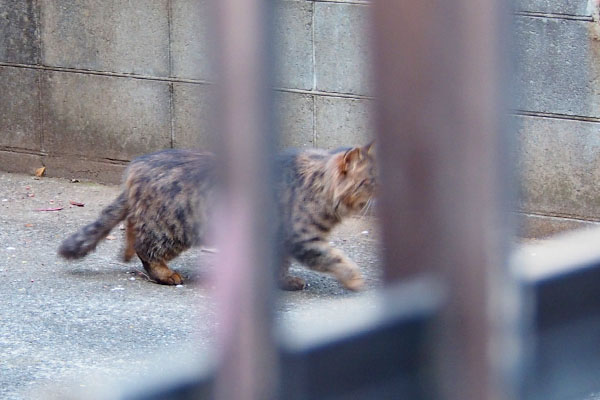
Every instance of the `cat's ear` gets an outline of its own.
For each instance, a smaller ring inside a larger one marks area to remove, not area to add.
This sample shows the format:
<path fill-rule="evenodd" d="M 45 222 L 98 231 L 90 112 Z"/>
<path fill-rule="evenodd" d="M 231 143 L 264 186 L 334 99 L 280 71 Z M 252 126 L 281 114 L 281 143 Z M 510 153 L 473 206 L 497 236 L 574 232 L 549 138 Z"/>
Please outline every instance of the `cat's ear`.
<path fill-rule="evenodd" d="M 347 150 L 344 154 L 341 160 L 340 165 L 340 170 L 343 174 L 349 171 L 355 163 L 362 159 L 361 148 L 352 148 L 354 149 Z"/>
<path fill-rule="evenodd" d="M 365 146 L 364 145 L 363 150 L 367 155 L 372 156 L 375 154 L 375 140 L 373 140 Z"/>

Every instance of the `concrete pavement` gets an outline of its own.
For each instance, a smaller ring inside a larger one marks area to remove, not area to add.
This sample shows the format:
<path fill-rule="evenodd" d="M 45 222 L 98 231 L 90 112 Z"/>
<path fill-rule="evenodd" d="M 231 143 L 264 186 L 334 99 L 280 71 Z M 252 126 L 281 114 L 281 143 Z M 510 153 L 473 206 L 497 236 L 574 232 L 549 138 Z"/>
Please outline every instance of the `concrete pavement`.
<path fill-rule="evenodd" d="M 179 363 L 179 372 L 205 360 L 214 347 L 215 307 L 211 275 L 215 254 L 191 250 L 172 262 L 173 267 L 189 278 L 183 287 L 167 287 L 148 282 L 138 260 L 125 264 L 118 259 L 124 230 L 115 228 L 111 240 L 105 240 L 93 254 L 78 262 L 66 262 L 56 256 L 56 249 L 61 240 L 84 224 L 89 222 L 118 194 L 118 187 L 50 178 L 36 178 L 26 175 L 0 173 L 0 399 L 61 398 L 77 392 L 89 399 L 95 386 L 107 389 L 121 385 L 148 385 L 150 376 L 161 375 L 170 363 Z M 299 267 L 296 272 L 307 280 L 309 287 L 301 292 L 280 292 L 277 319 L 293 326 L 296 316 L 302 314 L 318 314 L 327 307 L 344 312 L 356 298 L 365 295 L 347 292 L 332 278 Z M 367 290 L 379 286 L 378 246 L 372 218 L 350 219 L 330 239 L 361 266 L 367 281 Z M 84 203 L 82 208 L 71 203 Z"/>

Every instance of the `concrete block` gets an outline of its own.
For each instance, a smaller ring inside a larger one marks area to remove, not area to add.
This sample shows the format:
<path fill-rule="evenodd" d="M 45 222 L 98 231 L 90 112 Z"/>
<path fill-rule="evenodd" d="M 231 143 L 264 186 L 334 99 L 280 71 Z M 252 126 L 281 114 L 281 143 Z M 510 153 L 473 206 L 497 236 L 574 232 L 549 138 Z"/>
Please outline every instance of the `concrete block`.
<path fill-rule="evenodd" d="M 517 108 L 521 110 L 600 118 L 600 42 L 594 39 L 593 24 L 582 21 L 521 17 L 516 17 L 517 59 L 519 63 L 516 82 L 518 93 Z"/>
<path fill-rule="evenodd" d="M 274 41 L 277 66 L 274 82 L 277 86 L 291 88 L 311 89 L 313 82 L 312 49 L 312 2 L 282 1 L 276 3 Z M 174 77 L 212 81 L 215 79 L 214 62 L 215 57 L 209 41 L 210 21 L 208 16 L 209 8 L 205 0 L 198 1 L 188 0 L 175 0 L 172 2 L 171 45 L 172 73 Z"/>
<path fill-rule="evenodd" d="M 537 239 L 546 238 L 562 232 L 585 229 L 597 229 L 600 227 L 600 223 L 582 220 L 544 216 L 540 215 L 522 214 L 518 214 L 518 236 L 522 238 L 533 238 Z"/>
<path fill-rule="evenodd" d="M 591 11 L 589 6 L 588 8 L 588 0 L 515 0 L 514 10 L 519 11 L 523 11 L 543 13 L 560 14 L 575 16 L 591 16 Z"/>
<path fill-rule="evenodd" d="M 314 35 L 316 88 L 321 91 L 367 95 L 372 93 L 371 74 L 369 62 L 371 58 L 368 32 L 368 6 L 364 5 L 337 3 L 327 3 L 315 2 L 314 7 Z"/>
<path fill-rule="evenodd" d="M 520 209 L 524 212 L 529 213 L 572 217 L 582 219 L 598 219 L 600 215 L 600 146 L 600 124 L 588 122 L 532 117 L 517 117 L 520 124 L 517 146 L 518 152 L 518 170 L 521 174 L 520 191 Z"/>
<path fill-rule="evenodd" d="M 0 150 L 0 170 L 13 173 L 24 173 L 34 176 L 35 170 L 43 165 L 42 157 L 39 155 Z"/>
<path fill-rule="evenodd" d="M 317 147 L 331 149 L 342 147 L 362 145 L 366 144 L 373 136 L 371 105 L 371 100 L 346 98 L 323 96 L 315 96 L 315 118 L 317 138 Z"/>
<path fill-rule="evenodd" d="M 215 77 L 213 63 L 215 59 L 209 40 L 210 23 L 208 2 L 204 0 L 171 0 L 171 55 L 172 73 L 173 77 L 213 81 Z"/>
<path fill-rule="evenodd" d="M 41 10 L 43 53 L 43 62 L 47 65 L 73 68 L 138 74 L 165 77 L 169 75 L 169 37 L 168 2 L 160 0 L 109 0 L 105 1 L 87 0 L 49 0 L 44 2 Z"/>
<path fill-rule="evenodd" d="M 276 126 L 279 136 L 279 148 L 309 148 L 314 147 L 314 139 L 313 108 L 314 104 L 312 95 L 306 94 L 281 91 L 275 91 L 275 100 Z"/>
<path fill-rule="evenodd" d="M 312 89 L 314 69 L 313 62 L 312 20 L 313 16 L 313 2 L 297 1 L 281 1 L 276 3 L 274 41 L 276 68 L 275 66 L 275 80 L 274 84 L 278 87 L 300 89 Z"/>
<path fill-rule="evenodd" d="M 5 62 L 28 64 L 39 64 L 40 60 L 39 25 L 38 4 L 38 0 L 0 0 L 0 39 L 0 61 Z"/>
<path fill-rule="evenodd" d="M 174 83 L 173 92 L 173 117 L 174 147 L 179 148 L 194 148 L 206 150 L 212 150 L 214 141 L 212 136 L 215 132 L 213 119 L 215 115 L 215 103 L 214 87 L 206 84 Z"/>
<path fill-rule="evenodd" d="M 171 147 L 170 100 L 169 83 L 141 79 L 123 78 L 64 72 L 45 71 L 42 78 L 42 111 L 44 127 L 44 148 L 52 155 L 76 155 L 89 158 L 98 159 L 128 160 L 140 154 Z"/>
<path fill-rule="evenodd" d="M 215 102 L 214 88 L 210 85 L 205 85 L 182 83 L 175 83 L 173 93 L 173 108 L 174 148 L 197 148 L 214 151 L 214 135 L 216 131 L 214 118 Z M 313 100 L 311 95 L 279 91 L 275 91 L 275 116 L 277 128 L 280 135 L 280 148 L 286 148 L 290 147 L 299 148 L 313 147 Z"/>
<path fill-rule="evenodd" d="M 99 183 L 110 184 L 117 184 L 121 183 L 123 173 L 127 164 L 118 164 L 100 161 L 91 160 L 70 156 L 49 156 L 43 157 L 43 163 L 46 167 L 46 176 L 51 177 L 59 177 L 91 181 Z"/>
<path fill-rule="evenodd" d="M 6 67 L 0 67 L 0 103 L 0 146 L 19 148 L 37 151 L 41 151 L 41 131 L 40 98 L 40 71 L 22 68 Z"/>

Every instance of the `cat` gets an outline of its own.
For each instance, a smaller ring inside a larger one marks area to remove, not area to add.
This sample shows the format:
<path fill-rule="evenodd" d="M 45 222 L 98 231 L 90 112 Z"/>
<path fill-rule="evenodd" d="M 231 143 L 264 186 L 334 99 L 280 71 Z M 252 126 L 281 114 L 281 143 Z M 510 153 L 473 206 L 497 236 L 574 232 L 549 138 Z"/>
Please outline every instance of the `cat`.
<path fill-rule="evenodd" d="M 183 283 L 183 276 L 167 267 L 168 262 L 190 247 L 202 245 L 206 239 L 209 219 L 214 205 L 217 180 L 215 156 L 209 153 L 170 149 L 142 156 L 133 160 L 124 174 L 123 192 L 101 212 L 99 218 L 64 240 L 57 253 L 67 259 L 79 259 L 93 251 L 98 243 L 119 223 L 124 220 L 126 241 L 123 259 L 128 262 L 136 253 L 150 277 L 159 284 L 176 285 Z M 293 258 L 313 270 L 332 274 L 346 289 L 359 290 L 365 285 L 359 267 L 340 250 L 332 247 L 327 239 L 329 232 L 346 217 L 359 212 L 370 205 L 377 186 L 374 147 L 372 142 L 365 146 L 328 151 L 317 149 L 282 153 L 277 159 L 277 194 L 279 227 L 285 259 L 277 273 L 279 286 L 286 290 L 302 290 L 307 283 L 302 279 L 288 274 L 289 260 Z"/>

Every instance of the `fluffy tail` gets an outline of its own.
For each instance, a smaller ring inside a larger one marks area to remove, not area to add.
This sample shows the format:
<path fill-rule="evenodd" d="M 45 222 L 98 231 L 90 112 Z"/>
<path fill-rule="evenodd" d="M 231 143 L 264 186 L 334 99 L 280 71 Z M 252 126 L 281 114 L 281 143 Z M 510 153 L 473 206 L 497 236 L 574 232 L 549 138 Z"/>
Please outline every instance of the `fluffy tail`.
<path fill-rule="evenodd" d="M 124 191 L 112 203 L 102 210 L 101 214 L 97 220 L 85 226 L 65 240 L 62 243 L 58 250 L 59 255 L 67 259 L 75 259 L 82 258 L 95 249 L 98 243 L 108 235 L 112 228 L 113 228 L 127 216 L 127 197 Z"/>

